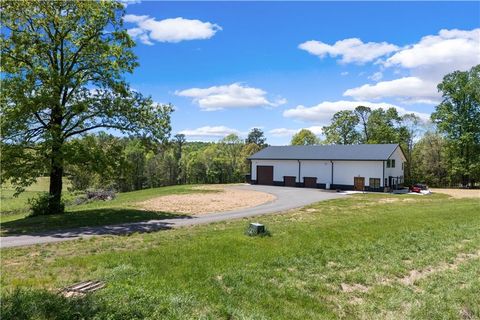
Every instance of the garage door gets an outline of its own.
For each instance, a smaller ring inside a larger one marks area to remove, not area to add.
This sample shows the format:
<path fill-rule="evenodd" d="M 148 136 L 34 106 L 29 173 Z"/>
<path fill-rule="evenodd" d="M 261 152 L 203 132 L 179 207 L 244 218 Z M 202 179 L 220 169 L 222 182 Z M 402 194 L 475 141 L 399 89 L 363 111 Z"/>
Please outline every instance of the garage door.
<path fill-rule="evenodd" d="M 284 184 L 285 186 L 294 187 L 296 186 L 296 177 L 294 176 L 284 176 Z"/>
<path fill-rule="evenodd" d="M 273 166 L 257 166 L 257 184 L 266 185 L 273 185 Z"/>
<path fill-rule="evenodd" d="M 317 186 L 317 178 L 315 177 L 304 177 L 304 186 L 308 188 L 316 188 Z"/>

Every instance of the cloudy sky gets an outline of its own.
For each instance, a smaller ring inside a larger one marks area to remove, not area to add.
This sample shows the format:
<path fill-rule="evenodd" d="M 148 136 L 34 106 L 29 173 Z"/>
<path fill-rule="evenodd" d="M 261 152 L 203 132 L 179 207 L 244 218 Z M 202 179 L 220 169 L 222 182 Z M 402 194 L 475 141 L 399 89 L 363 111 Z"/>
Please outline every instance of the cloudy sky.
<path fill-rule="evenodd" d="M 457 70 L 466 70 L 480 62 L 480 2 L 393 2 L 354 2 L 242 2 L 206 2 L 202 3 L 131 1 L 126 8 L 125 25 L 138 44 L 135 50 L 141 66 L 128 78 L 133 88 L 153 97 L 158 102 L 170 102 L 177 108 L 172 119 L 173 133 L 184 133 L 189 140 L 217 140 L 230 133 L 236 133 L 243 137 L 253 127 L 263 128 L 269 144 L 288 144 L 292 134 L 302 128 L 308 128 L 318 134 L 336 111 L 353 108 L 362 105 L 378 108 L 396 107 L 400 114 L 414 112 L 426 121 L 440 99 L 436 86 L 444 74 Z"/>

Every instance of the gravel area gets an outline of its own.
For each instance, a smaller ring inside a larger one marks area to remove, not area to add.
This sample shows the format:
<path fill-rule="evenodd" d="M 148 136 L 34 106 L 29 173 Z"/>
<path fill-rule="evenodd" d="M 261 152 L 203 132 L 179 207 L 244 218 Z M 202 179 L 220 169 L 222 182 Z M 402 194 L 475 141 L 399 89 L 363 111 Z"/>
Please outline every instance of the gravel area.
<path fill-rule="evenodd" d="M 453 197 L 454 198 L 480 198 L 480 190 L 476 189 L 449 189 L 431 188 L 432 193 L 441 193 L 449 195 Z"/>
<path fill-rule="evenodd" d="M 253 207 L 275 200 L 275 196 L 271 194 L 263 192 L 248 190 L 237 189 L 231 186 L 205 186 L 198 189 L 216 191 L 209 193 L 204 193 L 162 196 L 139 203 L 139 206 L 147 210 L 161 211 L 187 214 L 192 215 L 200 215 L 210 213 L 222 212 Z"/>

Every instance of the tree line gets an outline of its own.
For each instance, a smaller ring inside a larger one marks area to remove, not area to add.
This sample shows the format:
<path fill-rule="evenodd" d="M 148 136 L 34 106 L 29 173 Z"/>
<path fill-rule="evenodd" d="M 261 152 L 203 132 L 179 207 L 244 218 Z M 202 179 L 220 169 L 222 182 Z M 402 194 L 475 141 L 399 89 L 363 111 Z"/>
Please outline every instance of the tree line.
<path fill-rule="evenodd" d="M 146 137 L 138 136 L 120 137 L 105 133 L 91 134 L 68 142 L 68 146 L 75 150 L 78 161 L 65 165 L 65 176 L 69 178 L 72 190 L 103 189 L 112 189 L 124 192 L 170 185 L 185 184 L 200 184 L 204 183 L 213 184 L 238 182 L 245 181 L 245 174 L 251 170 L 247 157 L 266 146 L 263 132 L 258 129 L 253 129 L 244 141 L 233 133 L 217 142 L 187 142 L 184 135 L 178 134 L 166 142 L 160 143 Z"/>

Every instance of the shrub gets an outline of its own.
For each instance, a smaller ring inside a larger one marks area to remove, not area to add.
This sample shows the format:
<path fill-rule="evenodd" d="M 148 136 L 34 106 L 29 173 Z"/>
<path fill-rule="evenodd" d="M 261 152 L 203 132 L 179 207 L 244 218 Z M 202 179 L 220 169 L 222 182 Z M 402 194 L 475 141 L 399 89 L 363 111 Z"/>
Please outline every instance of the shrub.
<path fill-rule="evenodd" d="M 30 216 L 37 216 L 44 215 L 59 214 L 64 213 L 65 205 L 62 199 L 59 203 L 54 203 L 50 194 L 46 193 L 42 193 L 41 195 L 35 198 L 29 199 L 28 203 L 30 207 Z"/>

